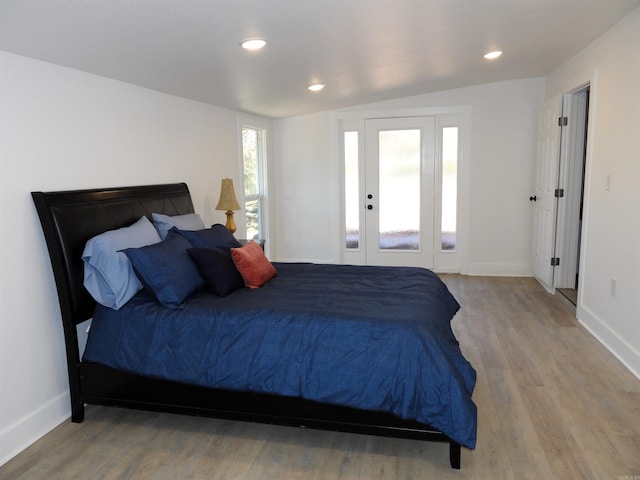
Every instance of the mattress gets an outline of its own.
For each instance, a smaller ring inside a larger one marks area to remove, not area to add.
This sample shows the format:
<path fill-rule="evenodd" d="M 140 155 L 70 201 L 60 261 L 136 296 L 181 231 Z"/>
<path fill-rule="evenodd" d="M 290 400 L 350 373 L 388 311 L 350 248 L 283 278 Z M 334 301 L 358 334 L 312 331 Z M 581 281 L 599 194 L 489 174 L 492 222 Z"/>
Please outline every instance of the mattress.
<path fill-rule="evenodd" d="M 142 375 L 209 387 L 283 395 L 367 410 L 387 412 L 433 426 L 463 446 L 474 448 L 476 443 L 477 413 L 472 397 L 476 376 L 475 370 L 464 357 L 451 328 L 451 321 L 460 307 L 443 282 L 431 271 L 422 268 L 274 263 L 279 275 L 259 289 L 240 289 L 225 297 L 202 291 L 192 297 L 183 310 L 165 309 L 143 290 L 118 311 L 97 305 L 83 360 Z"/>

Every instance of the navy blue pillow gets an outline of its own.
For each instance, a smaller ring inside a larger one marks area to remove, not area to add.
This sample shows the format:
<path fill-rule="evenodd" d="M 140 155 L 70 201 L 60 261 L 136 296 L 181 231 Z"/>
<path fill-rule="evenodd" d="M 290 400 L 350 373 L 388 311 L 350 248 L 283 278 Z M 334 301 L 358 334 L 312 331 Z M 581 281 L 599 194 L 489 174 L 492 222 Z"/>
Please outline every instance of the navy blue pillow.
<path fill-rule="evenodd" d="M 230 253 L 219 248 L 212 249 L 202 248 L 191 248 L 187 250 L 194 261 L 201 275 L 205 280 L 211 290 L 219 296 L 225 296 L 233 291 L 244 287 L 244 280 L 234 264 L 232 257 Z"/>
<path fill-rule="evenodd" d="M 124 250 L 142 284 L 155 296 L 159 303 L 168 308 L 175 309 L 183 308 L 186 301 L 198 290 L 205 286 L 205 281 L 200 275 L 196 266 L 187 251 L 191 246 L 187 240 L 181 236 L 170 232 L 166 239 L 159 243 L 139 248 L 132 248 Z"/>
<path fill-rule="evenodd" d="M 170 231 L 174 231 L 185 238 L 194 248 L 206 248 L 210 249 L 217 248 L 221 248 L 227 252 L 232 248 L 237 248 L 242 246 L 229 230 L 224 225 L 216 224 L 211 227 L 212 228 L 194 231 L 182 230 L 173 227 Z"/>

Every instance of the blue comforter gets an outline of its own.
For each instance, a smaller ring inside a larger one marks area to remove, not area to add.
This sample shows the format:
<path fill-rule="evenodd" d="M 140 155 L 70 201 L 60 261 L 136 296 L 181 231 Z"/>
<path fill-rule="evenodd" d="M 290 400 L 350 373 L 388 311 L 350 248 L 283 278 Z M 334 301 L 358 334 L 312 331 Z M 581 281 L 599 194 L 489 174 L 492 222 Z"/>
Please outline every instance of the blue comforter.
<path fill-rule="evenodd" d="M 475 371 L 463 356 L 449 323 L 460 306 L 439 278 L 429 270 L 413 268 L 274 263 L 280 275 L 258 290 L 241 289 L 223 298 L 202 291 L 191 299 L 184 310 L 171 310 L 162 307 L 143 291 L 118 311 L 97 306 L 83 360 L 144 375 L 211 387 L 278 394 L 369 410 L 391 412 L 401 417 L 431 425 L 466 447 L 475 448 L 477 411 L 471 397 L 475 383 Z"/>

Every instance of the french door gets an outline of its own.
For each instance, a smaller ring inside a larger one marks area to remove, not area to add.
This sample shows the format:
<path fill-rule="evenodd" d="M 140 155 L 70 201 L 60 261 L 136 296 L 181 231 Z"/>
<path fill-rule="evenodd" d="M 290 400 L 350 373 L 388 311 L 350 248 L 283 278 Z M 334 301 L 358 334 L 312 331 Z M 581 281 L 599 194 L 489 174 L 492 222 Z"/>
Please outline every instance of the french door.
<path fill-rule="evenodd" d="M 361 160 L 351 167 L 352 182 L 349 178 L 349 166 L 345 173 L 345 201 L 354 205 L 353 212 L 346 222 L 354 225 L 351 229 L 347 226 L 347 237 L 351 231 L 351 246 L 345 255 L 346 262 L 374 265 L 416 266 L 433 268 L 434 220 L 434 174 L 435 118 L 431 116 L 417 117 L 370 119 L 364 121 L 364 141 L 360 142 L 354 137 L 355 145 L 348 145 L 349 139 L 345 137 L 345 152 L 363 147 L 364 156 L 354 156 Z"/>

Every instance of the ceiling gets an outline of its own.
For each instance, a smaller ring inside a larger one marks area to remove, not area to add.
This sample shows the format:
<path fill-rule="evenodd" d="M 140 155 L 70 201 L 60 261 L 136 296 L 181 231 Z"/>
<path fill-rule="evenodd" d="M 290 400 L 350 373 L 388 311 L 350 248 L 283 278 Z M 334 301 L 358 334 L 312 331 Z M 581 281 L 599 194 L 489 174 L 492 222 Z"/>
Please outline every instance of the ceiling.
<path fill-rule="evenodd" d="M 482 83 L 546 75 L 640 5 L 640 0 L 0 0 L 0 49 L 153 89 L 158 91 L 245 112 L 276 118 L 339 108 Z M 246 52 L 238 44 L 247 37 L 265 37 L 269 44 L 260 52 Z M 486 61 L 482 54 L 498 49 L 505 53 L 498 60 Z M 313 82 L 326 83 L 322 92 L 310 93 L 306 87 Z"/>

